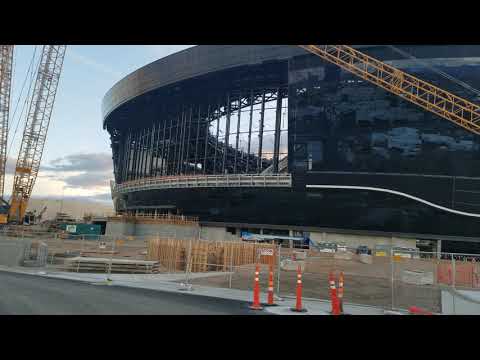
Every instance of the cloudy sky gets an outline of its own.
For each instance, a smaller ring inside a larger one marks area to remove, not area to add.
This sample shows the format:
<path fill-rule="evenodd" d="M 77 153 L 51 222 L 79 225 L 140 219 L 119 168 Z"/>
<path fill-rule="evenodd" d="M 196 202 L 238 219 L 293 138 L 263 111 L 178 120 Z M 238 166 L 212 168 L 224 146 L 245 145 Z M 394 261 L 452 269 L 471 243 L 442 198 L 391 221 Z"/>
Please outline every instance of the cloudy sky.
<path fill-rule="evenodd" d="M 117 81 L 140 67 L 160 58 L 189 47 L 191 45 L 102 46 L 98 45 L 92 46 L 68 46 L 50 125 L 39 175 L 32 196 L 41 197 L 83 197 L 90 199 L 108 200 L 110 196 L 109 180 L 113 178 L 110 143 L 107 132 L 102 129 L 101 102 L 104 95 Z M 15 47 L 14 74 L 11 104 L 7 170 L 5 189 L 6 198 L 11 194 L 14 168 L 25 121 L 25 115 L 28 110 L 23 107 L 31 77 L 26 77 L 32 58 L 38 62 L 41 46 L 23 46 Z"/>

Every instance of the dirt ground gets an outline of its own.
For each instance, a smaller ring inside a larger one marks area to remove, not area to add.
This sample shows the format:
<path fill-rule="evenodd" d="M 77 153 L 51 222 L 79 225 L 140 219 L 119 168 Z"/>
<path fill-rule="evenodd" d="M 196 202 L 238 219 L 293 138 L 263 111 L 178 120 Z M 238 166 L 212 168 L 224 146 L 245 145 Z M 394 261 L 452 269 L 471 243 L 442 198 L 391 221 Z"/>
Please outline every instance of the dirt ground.
<path fill-rule="evenodd" d="M 411 306 L 418 306 L 436 312 L 441 312 L 440 291 L 436 285 L 426 285 L 420 286 L 403 283 L 400 278 L 403 270 L 411 270 L 434 271 L 434 263 L 430 260 L 412 260 L 400 259 L 394 262 L 393 267 L 394 279 L 392 284 L 392 265 L 389 258 L 383 257 L 373 257 L 373 264 L 363 264 L 355 257 L 351 260 L 335 260 L 331 254 L 323 255 L 307 258 L 304 272 L 302 276 L 304 297 L 320 299 L 329 299 L 328 275 L 330 271 L 344 271 L 344 301 L 361 304 L 406 309 Z M 227 288 L 231 285 L 232 289 L 253 290 L 254 266 L 237 267 L 230 278 L 229 274 L 206 278 L 193 279 L 192 284 Z M 296 271 L 282 271 L 280 273 L 280 296 L 294 295 L 296 290 Z M 261 268 L 260 281 L 261 288 L 264 292 L 268 285 L 268 268 L 265 266 Z M 278 272 L 275 268 L 274 279 L 274 287 L 276 293 L 278 284 Z"/>
<path fill-rule="evenodd" d="M 437 312 L 441 311 L 441 294 L 436 283 L 437 267 L 439 263 L 449 263 L 449 260 L 427 259 L 413 259 L 397 258 L 392 262 L 389 257 L 373 257 L 373 264 L 360 263 L 358 255 L 353 255 L 351 260 L 334 259 L 334 255 L 309 251 L 303 274 L 303 296 L 308 298 L 329 299 L 328 276 L 330 271 L 338 272 L 343 271 L 345 276 L 344 301 L 368 305 L 406 309 L 413 305 Z M 254 265 L 248 265 L 234 268 L 234 272 L 223 275 L 192 280 L 192 284 L 247 290 L 252 290 L 253 286 Z M 112 250 L 112 243 L 107 243 L 107 249 L 99 250 L 99 243 L 95 241 L 63 240 L 48 240 L 49 256 L 62 254 L 66 252 L 82 252 L 82 255 L 87 256 L 109 256 Z M 137 259 L 141 260 L 145 259 L 146 241 L 126 241 L 116 244 L 113 257 Z M 280 290 L 280 296 L 295 295 L 297 272 L 281 270 L 278 283 L 278 265 L 274 270 L 274 287 L 276 292 L 279 284 Z M 421 286 L 403 283 L 402 276 L 405 270 L 429 272 L 433 274 L 434 284 Z M 266 290 L 268 283 L 268 266 L 262 266 L 260 275 L 261 289 Z M 282 260 L 291 257 L 292 250 L 285 249 L 282 253 Z M 221 271 L 222 265 L 219 270 L 216 266 L 212 265 L 208 268 L 213 271 Z"/>

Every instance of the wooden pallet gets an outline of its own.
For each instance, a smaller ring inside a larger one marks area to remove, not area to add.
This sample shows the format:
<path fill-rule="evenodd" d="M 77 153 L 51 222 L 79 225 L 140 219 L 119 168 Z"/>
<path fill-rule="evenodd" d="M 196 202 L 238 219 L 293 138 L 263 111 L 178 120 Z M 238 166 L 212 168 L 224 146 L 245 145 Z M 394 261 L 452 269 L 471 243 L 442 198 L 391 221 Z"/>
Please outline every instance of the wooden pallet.
<path fill-rule="evenodd" d="M 269 264 L 276 263 L 277 255 L 277 251 L 276 247 L 270 244 L 263 244 L 229 241 L 182 240 L 166 239 L 156 239 L 149 241 L 148 246 L 147 258 L 150 260 L 156 260 L 169 271 L 184 271 L 187 264 L 192 272 L 220 271 L 218 270 L 229 271 L 231 266 L 239 266 L 258 263 L 263 264 Z M 261 256 L 259 252 L 262 249 L 269 249 L 273 251 L 273 256 Z M 191 247 L 191 254 L 189 259 L 188 255 Z"/>

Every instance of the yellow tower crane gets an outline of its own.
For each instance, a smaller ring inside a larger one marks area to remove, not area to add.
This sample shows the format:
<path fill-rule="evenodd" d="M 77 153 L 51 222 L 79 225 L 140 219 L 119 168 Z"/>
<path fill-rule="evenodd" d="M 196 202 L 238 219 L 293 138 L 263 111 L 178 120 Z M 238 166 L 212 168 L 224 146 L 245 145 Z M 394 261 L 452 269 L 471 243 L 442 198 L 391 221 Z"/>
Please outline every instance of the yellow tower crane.
<path fill-rule="evenodd" d="M 23 223 L 25 213 L 39 169 L 47 134 L 48 129 L 66 49 L 66 45 L 45 45 L 43 47 L 37 74 L 31 98 L 25 126 L 15 169 L 15 173 L 13 187 L 8 216 L 8 221 L 11 222 Z"/>
<path fill-rule="evenodd" d="M 8 205 L 4 199 L 4 192 L 5 170 L 7 155 L 8 124 L 9 120 L 10 98 L 12 77 L 13 45 L 0 45 L 0 223 L 7 223 L 7 217 Z"/>
<path fill-rule="evenodd" d="M 480 134 L 480 106 L 413 76 L 363 53 L 347 45 L 299 45 L 299 46 L 329 62 L 337 65 L 343 69 L 352 73 L 367 81 L 372 83 L 415 104 L 476 134 Z"/>

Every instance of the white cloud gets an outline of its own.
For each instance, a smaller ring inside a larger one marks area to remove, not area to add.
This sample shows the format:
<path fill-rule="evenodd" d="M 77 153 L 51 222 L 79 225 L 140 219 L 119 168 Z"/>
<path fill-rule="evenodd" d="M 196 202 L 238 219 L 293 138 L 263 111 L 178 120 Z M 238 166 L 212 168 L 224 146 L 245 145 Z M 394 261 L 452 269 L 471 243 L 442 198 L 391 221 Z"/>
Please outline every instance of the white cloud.
<path fill-rule="evenodd" d="M 91 67 L 105 74 L 107 74 L 117 79 L 122 77 L 122 73 L 121 73 L 106 65 L 98 62 L 89 57 L 80 54 L 73 50 L 70 47 L 67 51 L 70 58 L 77 62 Z"/>
<path fill-rule="evenodd" d="M 150 53 L 154 55 L 160 59 L 161 58 L 180 51 L 196 45 L 144 45 L 144 46 Z"/>

